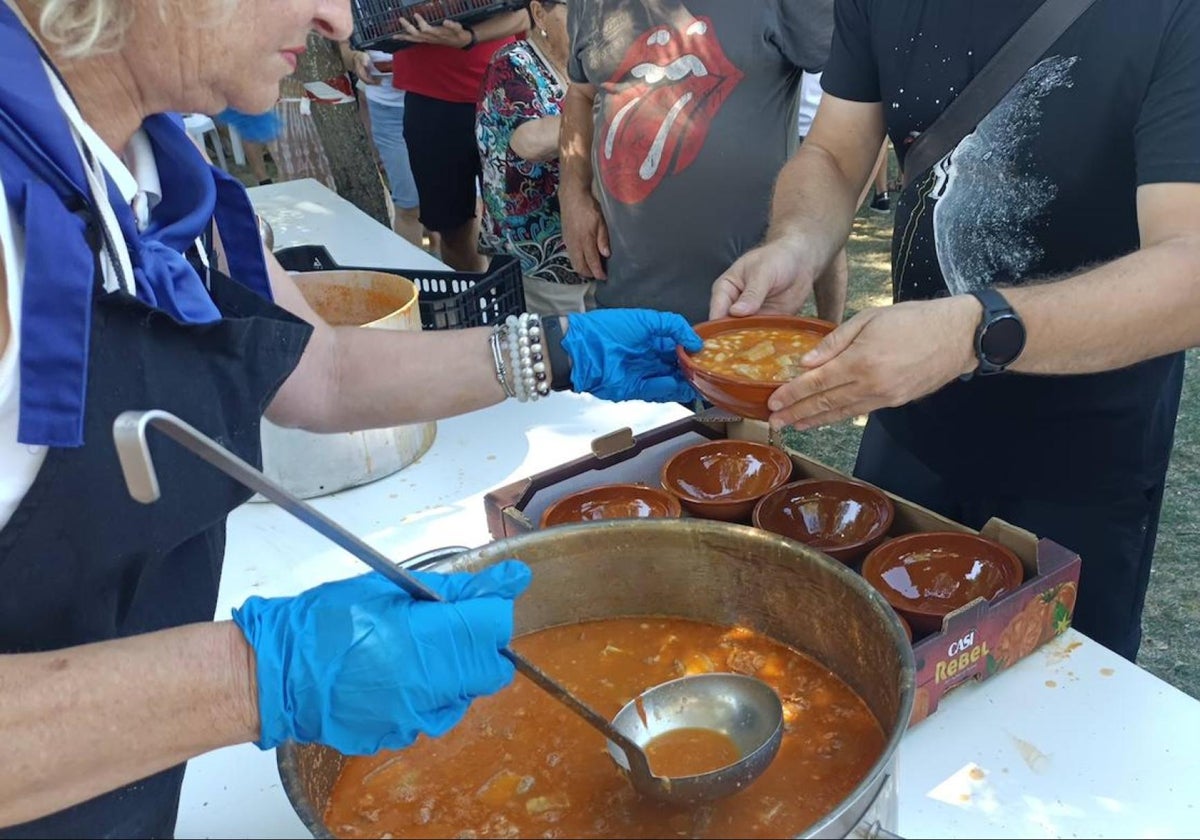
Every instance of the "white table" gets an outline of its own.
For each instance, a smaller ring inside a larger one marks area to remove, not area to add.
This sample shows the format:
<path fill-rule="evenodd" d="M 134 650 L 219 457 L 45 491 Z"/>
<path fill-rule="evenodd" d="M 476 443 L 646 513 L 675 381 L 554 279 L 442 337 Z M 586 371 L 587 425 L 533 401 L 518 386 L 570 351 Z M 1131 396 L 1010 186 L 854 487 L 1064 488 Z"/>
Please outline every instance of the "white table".
<path fill-rule="evenodd" d="M 412 245 L 315 180 L 304 179 L 255 187 L 249 190 L 256 211 L 271 224 L 276 249 L 298 245 L 324 245 L 338 264 L 400 269 L 448 270 L 447 266 L 426 252 Z"/>
<path fill-rule="evenodd" d="M 1200 814 L 1200 703 L 1072 630 L 1025 660 L 984 683 L 965 685 L 943 699 L 936 713 L 907 733 L 899 752 L 900 833 L 912 837 L 1192 837 Z M 626 425 L 639 432 L 681 417 L 682 408 L 638 403 L 609 404 L 584 396 L 559 394 L 530 406 L 510 403 L 440 422 L 436 443 L 420 461 L 384 480 L 313 501 L 316 506 L 388 555 L 400 558 L 448 544 L 475 546 L 489 541 L 481 498 L 489 490 L 586 453 L 592 438 Z M 295 837 L 307 834 L 281 789 L 273 754 L 243 744 L 192 760 L 185 778 L 177 830 L 179 837 Z M 325 580 L 362 572 L 359 563 L 271 504 L 245 505 L 230 516 L 226 565 L 217 612 L 222 617 L 249 595 L 290 594 Z M 313 181 L 256 188 L 251 196 L 274 226 L 276 212 L 294 214 L 275 229 L 279 246 L 321 241 L 337 258 L 398 267 L 419 267 L 419 252 Z"/>

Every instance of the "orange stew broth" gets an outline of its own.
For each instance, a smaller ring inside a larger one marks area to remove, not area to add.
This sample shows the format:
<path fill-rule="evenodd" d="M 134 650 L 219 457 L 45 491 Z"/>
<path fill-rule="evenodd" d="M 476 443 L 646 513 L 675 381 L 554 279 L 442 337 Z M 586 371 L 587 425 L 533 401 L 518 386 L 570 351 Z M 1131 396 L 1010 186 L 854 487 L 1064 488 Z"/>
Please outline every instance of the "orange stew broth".
<path fill-rule="evenodd" d="M 819 344 L 824 336 L 810 331 L 770 327 L 748 327 L 726 331 L 706 339 L 702 350 L 692 357 L 693 362 L 702 369 L 711 373 L 742 378 L 760 382 L 787 382 L 801 373 L 800 358 Z"/>
<path fill-rule="evenodd" d="M 501 693 L 475 702 L 460 725 L 440 739 L 421 738 L 409 749 L 348 759 L 334 789 L 324 822 L 338 837 L 780 837 L 797 835 L 826 814 L 855 788 L 884 750 L 883 729 L 861 699 L 837 677 L 811 659 L 756 632 L 679 619 L 621 617 L 542 630 L 516 639 L 513 646 L 608 718 L 648 687 L 687 674 L 726 670 L 754 674 L 776 688 L 785 704 L 785 731 L 779 753 L 765 773 L 743 791 L 717 802 L 685 809 L 643 799 L 634 792 L 607 753 L 604 738 L 520 675 Z"/>

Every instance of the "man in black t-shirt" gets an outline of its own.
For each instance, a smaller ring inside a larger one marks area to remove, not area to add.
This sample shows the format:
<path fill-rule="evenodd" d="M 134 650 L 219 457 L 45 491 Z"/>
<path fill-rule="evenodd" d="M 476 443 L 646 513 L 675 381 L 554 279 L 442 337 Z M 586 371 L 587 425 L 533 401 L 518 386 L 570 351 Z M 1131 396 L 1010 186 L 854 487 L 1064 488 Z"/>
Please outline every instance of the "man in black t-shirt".
<path fill-rule="evenodd" d="M 1098 0 L 1041 58 L 977 127 L 928 172 L 916 173 L 898 202 L 893 247 L 893 306 L 864 310 L 841 327 L 807 361 L 811 369 L 772 396 L 773 424 L 808 428 L 871 412 L 855 474 L 976 528 L 994 514 L 1061 543 L 1084 557 L 1075 626 L 1128 659 L 1134 659 L 1182 381 L 1183 349 L 1200 343 L 1200 0 Z M 1041 1 L 928 3 L 899 0 L 837 0 L 834 45 L 823 79 L 825 95 L 809 138 L 779 178 L 767 244 L 743 256 L 713 287 L 711 316 L 799 310 L 819 273 L 846 241 L 855 204 L 887 132 L 900 159 Z"/>

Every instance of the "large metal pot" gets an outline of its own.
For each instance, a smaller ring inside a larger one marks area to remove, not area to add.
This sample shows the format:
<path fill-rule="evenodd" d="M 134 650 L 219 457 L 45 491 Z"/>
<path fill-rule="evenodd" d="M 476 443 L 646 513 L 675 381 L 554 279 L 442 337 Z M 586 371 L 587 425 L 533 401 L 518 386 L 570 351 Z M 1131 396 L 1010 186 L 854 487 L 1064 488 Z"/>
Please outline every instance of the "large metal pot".
<path fill-rule="evenodd" d="M 353 432 L 322 434 L 280 427 L 264 419 L 261 432 L 263 473 L 298 497 L 309 498 L 364 484 L 390 475 L 411 464 L 429 449 L 436 435 L 435 421 Z M 330 324 L 387 330 L 420 330 L 422 326 L 417 305 L 418 290 L 411 281 L 390 273 L 356 270 L 336 270 L 298 273 L 292 275 L 304 297 L 317 313 Z"/>
<path fill-rule="evenodd" d="M 851 570 L 800 543 L 747 526 L 692 519 L 649 519 L 587 523 L 534 532 L 493 543 L 433 564 L 436 571 L 475 570 L 508 557 L 517 557 L 533 567 L 533 584 L 516 605 L 515 632 L 519 634 L 583 620 L 621 616 L 659 615 L 684 617 L 716 623 L 744 625 L 792 646 L 826 665 L 862 697 L 882 724 L 887 738 L 884 753 L 851 794 L 803 835 L 815 837 L 873 836 L 897 828 L 895 753 L 909 719 L 914 695 L 915 666 L 912 651 L 899 621 L 884 599 Z M 316 837 L 332 837 L 322 820 L 332 788 L 345 759 L 340 753 L 322 746 L 288 744 L 278 749 L 277 759 L 284 788 L 302 821 Z"/>

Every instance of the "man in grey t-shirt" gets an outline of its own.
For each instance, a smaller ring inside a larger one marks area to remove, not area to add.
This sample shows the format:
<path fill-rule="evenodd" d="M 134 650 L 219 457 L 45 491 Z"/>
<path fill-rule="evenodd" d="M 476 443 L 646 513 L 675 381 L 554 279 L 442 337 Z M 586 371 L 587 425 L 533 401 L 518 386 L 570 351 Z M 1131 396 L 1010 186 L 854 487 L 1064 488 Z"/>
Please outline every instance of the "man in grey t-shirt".
<path fill-rule="evenodd" d="M 798 84 L 803 70 L 820 71 L 832 38 L 832 0 L 569 0 L 570 85 L 563 109 L 560 195 L 566 244 L 577 273 L 599 279 L 595 295 L 600 306 L 657 308 L 678 311 L 694 323 L 707 318 L 711 285 L 740 255 L 761 242 L 766 230 L 772 185 L 795 146 Z M 842 299 L 818 287 L 815 292 L 819 316 L 840 321 Z"/>

